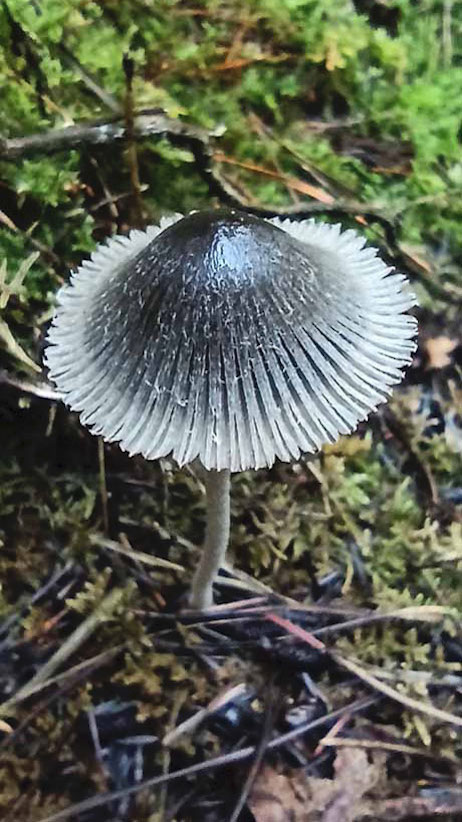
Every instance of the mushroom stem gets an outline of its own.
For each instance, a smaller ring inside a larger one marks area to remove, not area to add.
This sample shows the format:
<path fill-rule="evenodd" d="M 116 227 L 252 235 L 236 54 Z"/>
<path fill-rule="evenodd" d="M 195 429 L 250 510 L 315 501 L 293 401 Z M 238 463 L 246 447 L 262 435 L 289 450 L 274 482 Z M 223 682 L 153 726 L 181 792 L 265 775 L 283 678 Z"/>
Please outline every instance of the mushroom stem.
<path fill-rule="evenodd" d="M 204 609 L 213 605 L 213 583 L 224 559 L 228 545 L 230 530 L 230 470 L 215 471 L 203 469 L 202 477 L 205 485 L 206 493 L 206 508 L 207 514 L 205 539 L 202 556 L 193 578 L 190 597 L 190 604 L 193 608 Z"/>

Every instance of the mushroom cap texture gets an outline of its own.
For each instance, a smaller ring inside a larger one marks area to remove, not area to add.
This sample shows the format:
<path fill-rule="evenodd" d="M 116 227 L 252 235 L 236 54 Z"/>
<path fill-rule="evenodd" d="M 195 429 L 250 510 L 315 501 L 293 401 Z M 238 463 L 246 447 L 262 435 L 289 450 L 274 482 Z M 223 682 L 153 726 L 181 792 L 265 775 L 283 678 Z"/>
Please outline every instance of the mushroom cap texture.
<path fill-rule="evenodd" d="M 125 451 L 152 459 L 170 455 L 182 466 L 198 458 L 207 469 L 237 471 L 271 465 L 276 458 L 288 462 L 350 432 L 391 392 L 415 348 L 416 320 L 404 313 L 416 302 L 403 276 L 392 272 L 354 231 L 309 220 L 261 219 L 233 210 L 214 210 L 174 216 L 146 229 L 115 237 L 100 246 L 60 291 L 45 357 L 50 376 L 67 404 L 94 433 L 119 444 Z"/>

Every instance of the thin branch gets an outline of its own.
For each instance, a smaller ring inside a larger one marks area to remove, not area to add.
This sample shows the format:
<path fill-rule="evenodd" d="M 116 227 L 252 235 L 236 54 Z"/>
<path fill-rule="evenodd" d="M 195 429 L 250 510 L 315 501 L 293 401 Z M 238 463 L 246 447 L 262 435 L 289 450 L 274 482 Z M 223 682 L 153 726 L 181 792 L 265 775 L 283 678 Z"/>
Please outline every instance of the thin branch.
<path fill-rule="evenodd" d="M 253 206 L 247 202 L 220 172 L 218 161 L 221 155 L 214 152 L 214 140 L 222 134 L 221 129 L 209 131 L 169 117 L 157 109 L 146 109 L 133 115 L 133 141 L 154 137 L 166 137 L 173 145 L 187 149 L 193 154 L 197 171 L 207 185 L 211 196 L 217 197 L 219 201 L 232 207 L 241 208 L 257 216 L 265 217 L 286 216 L 295 219 L 307 219 L 316 215 L 326 215 L 340 219 L 361 217 L 369 224 L 379 224 L 384 234 L 385 243 L 378 243 L 392 264 L 415 279 L 420 281 L 429 294 L 455 304 L 460 304 L 460 298 L 439 282 L 421 265 L 402 248 L 398 239 L 398 223 L 395 217 L 384 214 L 380 208 L 346 199 L 339 199 L 332 203 L 309 202 L 283 208 L 273 208 Z M 39 153 L 46 154 L 89 146 L 108 145 L 127 139 L 127 125 L 122 116 L 108 121 L 87 123 L 28 136 L 15 138 L 0 138 L 0 159 L 11 161 Z"/>
<path fill-rule="evenodd" d="M 13 233 L 20 235 L 26 243 L 32 247 L 47 259 L 56 264 L 61 264 L 61 260 L 52 249 L 34 238 L 30 232 L 32 230 L 26 231 L 18 227 L 8 215 L 4 211 L 0 210 L 0 224 Z M 3 141 L 0 136 L 0 160 L 1 158 L 1 148 Z"/>
<path fill-rule="evenodd" d="M 229 822 L 237 822 L 249 796 L 262 765 L 269 742 L 274 722 L 274 716 L 276 705 L 276 692 L 274 688 L 274 683 L 272 683 L 267 694 L 265 716 L 261 737 L 257 747 L 255 756 L 251 764 L 245 780 L 241 789 L 240 794 L 230 817 Z"/>
<path fill-rule="evenodd" d="M 112 660 L 123 650 L 124 646 L 119 645 L 82 662 L 57 675 L 37 684 L 28 696 L 36 695 L 48 689 L 52 686 L 57 686 L 55 690 L 36 704 L 33 709 L 20 723 L 9 736 L 4 738 L 0 743 L 0 751 L 14 743 L 35 718 L 59 699 L 61 699 L 79 685 L 83 680 L 87 681 L 98 669 Z"/>
<path fill-rule="evenodd" d="M 22 379 L 19 379 L 11 375 L 5 370 L 0 370 L 0 385 L 4 384 L 14 388 L 20 392 L 51 401 L 59 401 L 62 399 L 60 394 L 54 390 L 44 382 L 33 383 Z"/>
<path fill-rule="evenodd" d="M 126 158 L 129 169 L 132 193 L 132 224 L 137 228 L 143 228 L 145 225 L 145 210 L 143 206 L 142 195 L 142 190 L 140 180 L 138 159 L 135 135 L 135 121 L 133 92 L 134 60 L 127 55 L 123 56 L 123 67 L 126 85 L 125 94 L 125 115 L 126 137 Z"/>
<path fill-rule="evenodd" d="M 16 694 L 0 705 L 0 716 L 8 715 L 15 706 L 26 699 L 35 692 L 37 687 L 50 678 L 55 672 L 91 635 L 102 621 L 106 621 L 112 614 L 121 601 L 124 593 L 123 589 L 115 588 L 104 597 L 96 608 L 76 629 L 63 643 L 51 657 L 26 684 L 22 686 Z"/>
<path fill-rule="evenodd" d="M 126 546 L 122 545 L 117 542 L 99 534 L 94 534 L 90 535 L 90 544 L 106 549 L 108 549 L 129 558 L 135 562 L 143 563 L 154 567 L 158 567 L 181 573 L 185 573 L 185 568 L 181 565 L 162 558 L 141 551 L 137 551 L 129 546 L 128 540 Z"/>
<path fill-rule="evenodd" d="M 126 139 L 128 132 L 122 115 L 109 120 L 90 122 L 17 138 L 0 138 L 0 159 L 9 161 L 38 154 L 53 154 L 61 151 L 93 145 L 106 145 Z M 207 145 L 213 133 L 168 117 L 156 108 L 141 111 L 134 116 L 133 129 L 135 138 L 140 139 L 156 136 L 168 136 L 186 145 L 195 144 Z"/>
<path fill-rule="evenodd" d="M 100 86 L 96 80 L 80 62 L 65 44 L 61 43 L 58 48 L 62 55 L 65 62 L 67 62 L 76 73 L 79 74 L 83 83 L 92 94 L 117 115 L 121 113 L 122 108 L 116 98 L 109 92 Z"/>
<path fill-rule="evenodd" d="M 151 137 L 168 137 L 172 144 L 189 149 L 194 156 L 198 172 L 208 184 L 210 193 L 229 205 L 245 209 L 257 216 L 288 216 L 298 219 L 308 218 L 316 214 L 328 214 L 335 217 L 358 216 L 380 223 L 385 231 L 394 231 L 391 221 L 376 208 L 359 203 L 339 200 L 335 203 L 322 203 L 316 202 L 279 209 L 249 206 L 231 185 L 221 176 L 214 158 L 213 140 L 220 136 L 220 131 L 209 131 L 169 117 L 157 109 L 146 109 L 133 115 L 133 139 L 139 140 Z M 121 117 L 109 121 L 88 123 L 17 138 L 0 138 L 0 159 L 10 161 L 36 154 L 52 154 L 65 150 L 90 146 L 106 145 L 127 139 L 127 125 Z"/>

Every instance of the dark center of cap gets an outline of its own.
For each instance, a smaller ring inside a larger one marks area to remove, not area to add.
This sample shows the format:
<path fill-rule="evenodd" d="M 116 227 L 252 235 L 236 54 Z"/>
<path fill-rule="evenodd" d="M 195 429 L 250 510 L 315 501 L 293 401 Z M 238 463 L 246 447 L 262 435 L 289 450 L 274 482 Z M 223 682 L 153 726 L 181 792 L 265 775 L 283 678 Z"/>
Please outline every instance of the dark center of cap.
<path fill-rule="evenodd" d="M 162 260 L 166 263 L 166 269 L 181 271 L 184 284 L 195 280 L 215 289 L 241 287 L 263 279 L 270 279 L 281 267 L 290 268 L 292 264 L 298 271 L 309 263 L 299 243 L 282 230 L 261 219 L 233 210 L 221 209 L 194 213 L 182 219 L 162 232 L 139 256 L 144 263 L 149 263 L 151 256 L 157 268 Z"/>

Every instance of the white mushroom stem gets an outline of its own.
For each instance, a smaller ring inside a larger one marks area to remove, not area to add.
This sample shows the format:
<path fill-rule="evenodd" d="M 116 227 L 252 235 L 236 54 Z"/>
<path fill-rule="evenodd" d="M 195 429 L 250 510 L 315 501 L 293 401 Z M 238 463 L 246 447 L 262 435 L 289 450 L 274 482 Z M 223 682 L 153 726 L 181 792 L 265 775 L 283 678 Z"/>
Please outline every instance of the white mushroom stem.
<path fill-rule="evenodd" d="M 192 608 L 203 609 L 213 606 L 213 583 L 224 560 L 229 541 L 230 527 L 230 474 L 229 470 L 215 471 L 202 470 L 202 477 L 206 490 L 206 506 L 207 514 L 205 539 L 202 556 L 193 578 L 190 597 L 190 604 Z"/>

